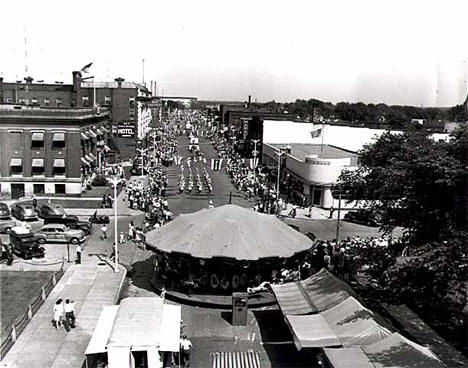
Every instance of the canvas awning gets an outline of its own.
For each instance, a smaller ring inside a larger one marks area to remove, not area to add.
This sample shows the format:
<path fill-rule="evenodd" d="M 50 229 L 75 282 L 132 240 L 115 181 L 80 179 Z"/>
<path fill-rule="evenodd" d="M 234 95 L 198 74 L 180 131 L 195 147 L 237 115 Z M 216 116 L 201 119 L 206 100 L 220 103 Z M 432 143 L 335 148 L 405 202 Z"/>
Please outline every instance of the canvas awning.
<path fill-rule="evenodd" d="M 22 166 L 22 158 L 11 158 L 10 165 L 11 166 Z"/>
<path fill-rule="evenodd" d="M 54 159 L 54 161 L 53 166 L 56 167 L 65 167 L 65 159 Z"/>
<path fill-rule="evenodd" d="M 80 158 L 81 161 L 84 165 L 88 166 L 90 165 L 88 161 L 83 157 Z"/>
<path fill-rule="evenodd" d="M 32 160 L 32 167 L 44 167 L 44 159 L 37 159 L 37 158 Z"/>
<path fill-rule="evenodd" d="M 216 257 L 229 258 L 239 260 L 255 260 L 274 257 L 288 258 L 300 252 L 308 250 L 313 246 L 313 242 L 306 236 L 288 226 L 274 216 L 260 213 L 234 205 L 226 205 L 210 209 L 204 209 L 194 213 L 180 215 L 165 226 L 147 233 L 146 241 L 148 245 L 165 252 L 175 252 L 188 254 L 194 257 L 206 259 Z"/>
<path fill-rule="evenodd" d="M 53 134 L 53 141 L 65 141 L 65 133 L 61 132 L 57 132 Z"/>
<path fill-rule="evenodd" d="M 43 141 L 44 139 L 44 133 L 42 132 L 33 132 L 32 135 L 32 141 Z"/>
<path fill-rule="evenodd" d="M 286 316 L 286 321 L 293 335 L 295 345 L 298 350 L 305 348 L 312 348 L 330 346 L 341 346 L 341 341 L 330 327 L 325 319 L 319 314 L 315 315 L 301 316 Z"/>
<path fill-rule="evenodd" d="M 326 357 L 331 364 L 333 368 L 350 368 L 354 367 L 373 368 L 383 368 L 387 367 L 400 368 L 425 367 L 432 368 L 440 368 L 445 367 L 440 361 L 430 350 L 407 339 L 398 333 L 395 333 L 390 336 L 380 341 L 373 344 L 356 348 L 325 348 L 324 351 Z"/>
<path fill-rule="evenodd" d="M 93 158 L 92 158 L 88 155 L 86 155 L 84 156 L 87 161 L 88 159 L 88 162 L 92 163 L 94 161 Z"/>
<path fill-rule="evenodd" d="M 346 299 L 350 296 L 355 296 L 354 292 L 346 283 L 339 279 L 324 268 L 304 281 L 292 282 L 279 285 L 270 285 L 284 315 L 299 315 L 319 312 L 335 306 Z"/>
<path fill-rule="evenodd" d="M 260 359 L 260 355 L 258 351 L 248 350 L 250 351 L 222 352 L 215 352 L 211 353 L 211 368 L 261 368 Z"/>
<path fill-rule="evenodd" d="M 104 144 L 103 148 L 105 152 L 106 151 L 107 152 L 111 150 L 109 146 L 105 144 Z"/>
<path fill-rule="evenodd" d="M 108 129 L 105 127 L 101 126 L 100 129 L 105 132 L 108 133 L 109 133 L 109 129 Z"/>
<path fill-rule="evenodd" d="M 131 298 L 123 299 L 120 304 L 108 342 L 107 347 L 130 347 L 134 350 L 144 350 L 148 347 L 156 347 L 164 351 L 179 351 L 180 347 L 180 326 L 181 306 L 169 305 L 164 304 L 162 299 L 158 297 L 144 297 L 142 298 Z"/>
<path fill-rule="evenodd" d="M 98 136 L 91 130 L 90 129 L 87 133 L 88 137 L 91 138 L 95 138 Z"/>
<path fill-rule="evenodd" d="M 107 342 L 113 326 L 114 322 L 119 306 L 115 305 L 116 306 L 105 306 L 102 311 L 97 323 L 90 341 L 86 350 L 85 355 L 104 353 L 106 352 L 106 348 Z"/>
<path fill-rule="evenodd" d="M 89 157 L 90 157 L 94 160 L 96 160 L 96 156 L 95 156 L 91 153 L 89 153 Z"/>
<path fill-rule="evenodd" d="M 84 140 L 88 140 L 89 139 L 87 135 L 82 132 L 81 133 L 81 139 Z"/>
<path fill-rule="evenodd" d="M 105 133 L 99 128 L 98 127 L 95 131 L 96 134 L 98 135 L 102 135 Z"/>
<path fill-rule="evenodd" d="M 390 331 L 376 322 L 373 313 L 369 310 L 365 308 L 353 297 L 349 297 L 344 301 L 337 305 L 321 313 L 314 315 L 303 315 L 299 316 L 289 315 L 284 316 L 293 334 L 295 343 L 298 349 L 305 347 L 358 346 L 369 345 L 390 336 Z"/>

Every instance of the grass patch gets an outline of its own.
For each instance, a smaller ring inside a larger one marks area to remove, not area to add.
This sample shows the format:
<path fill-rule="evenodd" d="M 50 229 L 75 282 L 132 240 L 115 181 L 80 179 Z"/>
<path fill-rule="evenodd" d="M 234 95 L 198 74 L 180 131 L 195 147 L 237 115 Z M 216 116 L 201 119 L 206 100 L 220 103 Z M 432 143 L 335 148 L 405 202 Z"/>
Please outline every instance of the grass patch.
<path fill-rule="evenodd" d="M 11 326 L 27 311 L 28 305 L 34 301 L 41 292 L 41 287 L 47 283 L 54 273 L 53 271 L 0 271 L 0 305 L 1 341 L 3 342 L 11 330 Z"/>

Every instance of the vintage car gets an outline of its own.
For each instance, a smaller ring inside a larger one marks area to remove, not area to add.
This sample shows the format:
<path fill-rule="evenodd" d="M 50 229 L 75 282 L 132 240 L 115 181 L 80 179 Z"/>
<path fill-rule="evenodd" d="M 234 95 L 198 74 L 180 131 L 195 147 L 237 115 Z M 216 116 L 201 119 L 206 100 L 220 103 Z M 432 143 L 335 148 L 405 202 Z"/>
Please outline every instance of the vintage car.
<path fill-rule="evenodd" d="M 46 224 L 40 228 L 34 233 L 37 238 L 37 241 L 41 244 L 48 242 L 59 242 L 76 244 L 81 243 L 85 240 L 85 235 L 83 231 L 79 230 L 71 229 L 63 224 Z"/>
<path fill-rule="evenodd" d="M 38 213 L 39 217 L 50 222 L 54 219 L 69 221 L 74 220 L 78 221 L 78 217 L 73 215 L 67 215 L 65 211 L 61 205 L 52 203 L 48 203 L 43 205 L 39 208 Z"/>
<path fill-rule="evenodd" d="M 373 226 L 373 227 L 381 225 L 381 217 L 377 214 L 369 210 L 364 209 L 360 210 L 356 210 L 350 211 L 344 215 L 344 220 L 350 222 L 361 224 L 368 226 Z"/>
<path fill-rule="evenodd" d="M 29 220 L 36 220 L 38 219 L 38 215 L 34 208 L 32 204 L 26 203 L 16 203 L 18 204 L 14 204 L 11 208 L 11 215 L 18 219 L 22 221 Z"/>
<path fill-rule="evenodd" d="M 0 220 L 0 233 L 9 233 L 12 228 L 16 226 L 17 226 L 17 221 L 10 219 L 6 220 Z"/>
<path fill-rule="evenodd" d="M 9 219 L 10 217 L 10 211 L 8 205 L 2 202 L 0 202 L 0 219 Z"/>
<path fill-rule="evenodd" d="M 20 231 L 13 229 L 10 234 L 10 242 L 12 246 L 13 253 L 25 259 L 38 258 L 44 258 L 45 251 L 43 247 L 39 246 L 38 237 L 36 236 L 27 229 L 23 228 L 23 231 Z"/>

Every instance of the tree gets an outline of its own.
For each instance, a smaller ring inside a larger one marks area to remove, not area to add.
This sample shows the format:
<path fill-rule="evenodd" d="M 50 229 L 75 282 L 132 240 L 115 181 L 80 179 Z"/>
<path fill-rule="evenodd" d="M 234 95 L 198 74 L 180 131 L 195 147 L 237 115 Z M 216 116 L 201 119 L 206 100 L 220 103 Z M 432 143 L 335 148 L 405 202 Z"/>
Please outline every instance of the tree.
<path fill-rule="evenodd" d="M 451 142 L 436 142 L 426 134 L 419 132 L 409 132 L 402 134 L 385 133 L 375 143 L 365 146 L 359 154 L 359 165 L 357 170 L 344 172 L 339 178 L 338 185 L 346 188 L 352 195 L 352 199 L 366 199 L 371 208 L 382 215 L 383 231 L 389 231 L 396 225 L 405 227 L 413 241 L 435 241 L 448 236 L 452 233 L 466 229 L 467 179 L 466 153 L 468 148 L 466 126 L 453 134 Z"/>

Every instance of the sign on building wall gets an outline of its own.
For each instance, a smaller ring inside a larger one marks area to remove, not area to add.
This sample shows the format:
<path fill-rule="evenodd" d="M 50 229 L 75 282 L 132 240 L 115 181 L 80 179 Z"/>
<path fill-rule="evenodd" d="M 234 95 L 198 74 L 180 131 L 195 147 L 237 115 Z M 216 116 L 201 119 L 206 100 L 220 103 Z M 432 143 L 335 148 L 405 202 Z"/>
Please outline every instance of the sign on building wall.
<path fill-rule="evenodd" d="M 117 131 L 117 136 L 120 138 L 134 138 L 135 136 L 135 122 L 131 121 L 127 121 L 123 122 L 119 122 L 118 124 Z"/>

